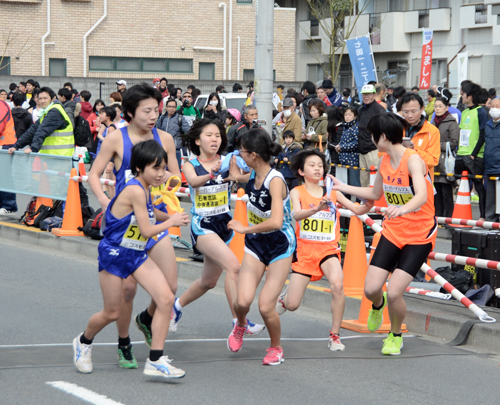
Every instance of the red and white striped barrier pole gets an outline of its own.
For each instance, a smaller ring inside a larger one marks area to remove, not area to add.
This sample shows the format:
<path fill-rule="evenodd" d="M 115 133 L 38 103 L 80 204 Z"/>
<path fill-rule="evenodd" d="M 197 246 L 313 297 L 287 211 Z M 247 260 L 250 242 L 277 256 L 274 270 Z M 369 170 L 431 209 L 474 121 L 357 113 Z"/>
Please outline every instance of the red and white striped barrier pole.
<path fill-rule="evenodd" d="M 491 317 L 483 310 L 475 304 L 446 280 L 426 264 L 424 263 L 421 268 L 421 270 L 428 275 L 438 284 L 451 294 L 456 299 L 477 316 L 482 322 L 491 323 L 496 322 L 496 319 Z M 376 232 L 382 232 L 382 227 L 378 224 L 366 214 L 358 216 L 364 223 L 372 228 Z M 341 214 L 348 210 L 340 210 Z"/>
<path fill-rule="evenodd" d="M 428 257 L 430 260 L 434 260 L 441 261 L 463 265 L 469 265 L 477 267 L 498 270 L 500 270 L 500 262 L 496 261 L 489 260 L 456 255 L 439 253 L 435 252 L 431 252 Z"/>
<path fill-rule="evenodd" d="M 468 226 L 481 227 L 487 229 L 500 229 L 500 223 L 496 222 L 482 221 L 471 220 L 455 218 L 441 217 L 436 217 L 437 222 L 440 224 L 466 225 Z M 371 210 L 371 212 L 384 213 L 387 208 L 375 206 Z"/>
<path fill-rule="evenodd" d="M 406 292 L 414 294 L 429 296 L 434 298 L 438 298 L 448 300 L 453 296 L 450 294 L 446 294 L 435 291 L 432 291 L 419 288 L 411 287 L 406 287 Z"/>

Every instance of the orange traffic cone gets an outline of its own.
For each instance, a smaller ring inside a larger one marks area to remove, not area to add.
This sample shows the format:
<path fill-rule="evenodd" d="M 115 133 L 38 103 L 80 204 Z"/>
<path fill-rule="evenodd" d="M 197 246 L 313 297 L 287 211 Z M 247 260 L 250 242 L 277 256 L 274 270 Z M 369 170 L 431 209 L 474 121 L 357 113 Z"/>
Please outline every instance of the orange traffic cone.
<path fill-rule="evenodd" d="M 53 228 L 52 233 L 58 236 L 84 236 L 83 232 L 79 231 L 77 227 L 83 227 L 82 213 L 78 182 L 71 179 L 69 181 L 68 191 L 63 219 L 62 228 Z M 77 170 L 73 167 L 70 174 L 71 178 L 77 176 Z"/>
<path fill-rule="evenodd" d="M 370 188 L 373 188 L 375 181 L 377 171 L 374 165 L 370 165 Z M 384 194 L 379 200 L 375 201 L 374 205 L 377 207 L 388 207 Z"/>
<path fill-rule="evenodd" d="M 86 172 L 84 160 L 82 155 L 79 155 L 78 170 L 79 176 L 86 176 Z"/>
<path fill-rule="evenodd" d="M 461 180 L 460 185 L 454 207 L 452 218 L 472 220 L 472 213 L 470 192 L 468 175 L 468 171 L 463 171 Z M 450 224 L 450 226 L 455 227 L 468 227 L 470 226 Z"/>
<path fill-rule="evenodd" d="M 246 203 L 240 199 L 245 195 L 245 191 L 243 188 L 239 188 L 237 193 L 237 197 L 240 198 L 236 201 L 235 208 L 234 219 L 240 221 L 246 228 L 248 225 L 247 210 Z M 245 242 L 244 243 L 245 235 L 241 234 L 235 232 L 229 246 L 232 251 L 236 256 L 241 265 L 243 259 Z"/>
<path fill-rule="evenodd" d="M 361 220 L 356 216 L 352 216 L 350 219 L 344 264 L 344 291 L 346 295 L 362 295 L 364 288 L 364 281 L 366 276 L 367 270 L 366 251 L 364 239 L 363 224 Z"/>
<path fill-rule="evenodd" d="M 38 195 L 51 195 L 50 188 L 50 184 L 48 176 L 45 172 L 47 169 L 47 163 L 39 161 L 39 165 L 38 170 L 40 171 L 39 180 L 39 184 Z M 39 208 L 42 204 L 48 207 L 53 207 L 53 202 L 51 198 L 38 196 L 36 198 L 35 213 Z M 32 220 L 28 220 L 25 222 L 29 225 L 33 225 L 35 220 L 36 216 Z"/>
<path fill-rule="evenodd" d="M 372 303 L 363 294 L 361 302 L 360 310 L 358 315 L 358 319 L 354 320 L 343 320 L 341 326 L 342 328 L 351 330 L 356 331 L 362 333 L 370 333 L 367 326 L 368 314 L 370 309 L 372 309 Z M 387 305 L 383 312 L 384 322 L 376 333 L 386 333 L 390 331 L 390 322 L 388 310 Z M 376 233 L 373 238 L 371 249 L 370 258 L 370 263 L 372 258 L 381 236 L 381 233 Z M 402 332 L 407 332 L 406 324 L 402 324 Z M 387 290 L 384 284 L 383 291 Z"/>

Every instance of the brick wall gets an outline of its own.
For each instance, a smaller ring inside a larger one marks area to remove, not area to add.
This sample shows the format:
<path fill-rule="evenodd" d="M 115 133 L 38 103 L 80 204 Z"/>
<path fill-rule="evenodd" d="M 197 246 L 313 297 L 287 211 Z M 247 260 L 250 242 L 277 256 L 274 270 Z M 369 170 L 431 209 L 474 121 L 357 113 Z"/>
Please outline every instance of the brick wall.
<path fill-rule="evenodd" d="M 140 57 L 193 59 L 193 74 L 183 74 L 96 72 L 88 72 L 88 77 L 150 79 L 154 76 L 165 76 L 174 80 L 197 80 L 199 76 L 198 63 L 203 62 L 215 62 L 215 80 L 223 80 L 223 51 L 193 50 L 193 46 L 201 46 L 223 48 L 223 8 L 219 6 L 220 0 L 185 0 L 181 2 L 155 0 L 148 2 L 125 0 L 120 2 L 108 1 L 107 17 L 89 36 L 87 42 L 87 70 L 89 56 Z M 46 45 L 45 72 L 49 75 L 49 58 L 67 59 L 67 76 L 83 77 L 83 35 L 102 17 L 104 0 L 79 1 L 51 0 L 51 33 L 45 41 L 55 45 Z M 14 57 L 25 40 L 22 34 L 5 55 L 12 59 L 11 75 L 41 75 L 41 38 L 47 30 L 46 2 L 18 3 L 0 0 L 2 16 L 5 21 L 29 22 L 29 51 L 16 60 Z M 274 65 L 277 81 L 293 81 L 295 77 L 295 9 L 275 9 L 274 46 Z M 240 80 L 243 80 L 243 69 L 254 69 L 255 35 L 255 7 L 251 5 L 239 5 L 233 0 L 233 20 L 231 80 L 237 80 L 237 35 L 241 38 Z M 229 24 L 229 1 L 227 5 L 227 23 Z"/>

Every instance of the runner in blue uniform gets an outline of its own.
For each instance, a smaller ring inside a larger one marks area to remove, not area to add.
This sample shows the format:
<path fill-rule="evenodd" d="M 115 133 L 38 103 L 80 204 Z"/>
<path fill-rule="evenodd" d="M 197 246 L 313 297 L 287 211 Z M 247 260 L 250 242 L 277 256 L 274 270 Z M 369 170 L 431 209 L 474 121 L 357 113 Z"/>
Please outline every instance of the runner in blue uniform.
<path fill-rule="evenodd" d="M 233 220 L 228 224 L 228 228 L 245 235 L 245 253 L 240 271 L 237 297 L 235 307 L 238 320 L 227 341 L 228 349 L 236 353 L 241 349 L 246 325 L 246 316 L 254 299 L 257 288 L 267 268 L 266 280 L 259 297 L 259 309 L 271 339 L 271 344 L 263 361 L 263 365 L 280 365 L 284 360 L 280 339 L 281 333 L 280 318 L 275 309 L 276 302 L 290 270 L 293 254 L 296 248 L 296 238 L 291 221 L 292 213 L 288 188 L 282 174 L 271 168 L 269 162 L 272 156 L 276 156 L 282 149 L 279 145 L 272 142 L 266 131 L 262 129 L 252 129 L 239 140 L 240 154 L 246 163 L 253 171 L 246 188 L 249 200 L 247 206 L 249 227 L 243 226 L 239 221 Z"/>
<path fill-rule="evenodd" d="M 125 119 L 129 122 L 128 126 L 112 132 L 102 141 L 101 150 L 94 162 L 89 175 L 89 183 L 104 211 L 110 201 L 101 188 L 99 177 L 103 172 L 109 162 L 113 160 L 116 179 L 116 194 L 120 193 L 126 183 L 132 176 L 130 163 L 132 147 L 140 142 L 153 139 L 162 145 L 168 156 L 168 171 L 164 174 L 164 183 L 171 174 L 180 177 L 180 173 L 175 154 L 175 144 L 171 135 L 154 127 L 158 116 L 158 105 L 162 98 L 158 91 L 145 84 L 132 86 L 126 93 L 122 105 Z M 137 283 L 133 277 L 128 277 L 123 284 L 124 294 L 123 306 L 120 317 L 117 322 L 118 334 L 118 346 L 119 366 L 126 368 L 136 368 L 136 362 L 131 351 L 129 331 L 133 308 L 133 301 L 137 288 Z M 150 241 L 146 248 L 149 256 L 162 271 L 174 296 L 177 289 L 177 269 L 174 250 L 170 239 L 166 232 L 157 242 Z M 136 323 L 145 336 L 146 343 L 151 347 L 151 334 L 150 327 L 156 304 L 152 301 L 147 311 L 136 317 Z M 168 219 L 168 215 L 155 208 L 155 213 L 158 220 L 163 221 Z"/>
<path fill-rule="evenodd" d="M 234 323 L 236 316 L 234 310 L 240 265 L 237 258 L 228 245 L 233 236 L 233 231 L 228 229 L 227 224 L 232 220 L 230 203 L 231 181 L 237 181 L 244 182 L 248 181 L 249 174 L 242 174 L 236 163 L 236 157 L 231 161 L 229 172 L 220 173 L 221 164 L 220 153 L 225 150 L 227 143 L 226 133 L 222 122 L 203 119 L 195 122 L 186 137 L 189 143 L 190 150 L 198 157 L 184 164 L 183 171 L 190 188 L 190 194 L 193 205 L 191 211 L 192 215 L 191 232 L 194 251 L 204 254 L 204 267 L 200 278 L 192 283 L 188 290 L 177 299 L 174 305 L 170 330 L 175 332 L 179 321 L 182 315 L 182 308 L 197 299 L 216 286 L 222 271 L 226 271 L 225 284 L 225 290 Z M 249 322 L 245 332 L 254 335 L 259 333 L 264 329 L 263 325 Z"/>
<path fill-rule="evenodd" d="M 166 378 L 183 378 L 186 372 L 171 365 L 171 360 L 163 352 L 165 340 L 167 336 L 171 311 L 175 296 L 169 289 L 167 281 L 159 268 L 148 256 L 146 249 L 148 239 L 172 226 L 186 225 L 190 220 L 186 213 L 177 213 L 161 224 L 157 224 L 150 191 L 150 186 L 159 186 L 163 180 L 168 156 L 164 149 L 154 140 L 149 140 L 133 146 L 130 165 L 131 173 L 135 176 L 124 185 L 110 203 L 105 213 L 106 225 L 104 236 L 99 245 L 99 275 L 104 303 L 104 310 L 92 315 L 84 332 L 75 338 L 73 342 L 75 367 L 82 373 L 89 373 L 93 371 L 92 356 L 92 345 L 94 337 L 107 325 L 119 318 L 122 306 L 124 280 L 132 276 L 149 293 L 156 304 L 156 309 L 151 327 L 154 332 L 150 353 L 145 365 L 144 374 Z"/>

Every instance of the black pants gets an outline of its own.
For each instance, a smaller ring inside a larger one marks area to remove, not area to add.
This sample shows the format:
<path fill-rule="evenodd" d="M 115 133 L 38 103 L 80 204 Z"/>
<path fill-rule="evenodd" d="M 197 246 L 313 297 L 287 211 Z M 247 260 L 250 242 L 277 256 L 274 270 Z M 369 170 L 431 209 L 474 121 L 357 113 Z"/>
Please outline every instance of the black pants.
<path fill-rule="evenodd" d="M 435 209 L 435 216 L 447 217 L 451 218 L 453 214 L 454 205 L 453 198 L 453 184 L 449 182 L 445 183 L 435 182 L 434 185 L 436 189 L 436 193 L 434 197 Z"/>
<path fill-rule="evenodd" d="M 455 162 L 455 173 L 459 179 L 463 171 L 467 171 L 471 175 L 482 175 L 484 170 L 483 159 L 478 157 L 472 159 L 471 156 L 463 156 L 457 155 Z M 479 203 L 480 217 L 485 219 L 486 197 L 482 179 L 472 179 L 476 192 L 479 198 Z"/>
<path fill-rule="evenodd" d="M 485 219 L 488 221 L 499 222 L 499 216 L 496 212 L 496 181 L 487 179 L 486 182 L 486 210 Z M 496 174 L 494 175 L 488 175 L 488 177 L 497 177 L 500 175 Z"/>

